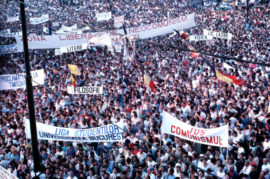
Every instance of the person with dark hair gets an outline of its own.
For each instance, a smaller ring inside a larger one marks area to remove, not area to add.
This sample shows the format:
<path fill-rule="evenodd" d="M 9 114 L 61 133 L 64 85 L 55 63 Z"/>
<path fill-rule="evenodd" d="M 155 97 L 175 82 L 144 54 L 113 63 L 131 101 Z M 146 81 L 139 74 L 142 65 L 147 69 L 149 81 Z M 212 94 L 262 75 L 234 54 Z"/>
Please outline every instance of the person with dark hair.
<path fill-rule="evenodd" d="M 168 173 L 168 174 L 167 178 L 170 179 L 175 179 L 174 171 L 175 170 L 171 168 Z"/>
<path fill-rule="evenodd" d="M 228 175 L 229 173 L 230 178 L 233 179 L 238 179 L 239 177 L 238 173 L 236 172 L 233 165 L 230 165 L 229 170 L 230 168 Z"/>
<path fill-rule="evenodd" d="M 247 175 L 251 178 L 255 178 L 253 179 L 258 178 L 259 178 L 259 174 L 257 170 L 257 168 L 255 164 L 252 164 L 251 167 L 251 172 Z"/>

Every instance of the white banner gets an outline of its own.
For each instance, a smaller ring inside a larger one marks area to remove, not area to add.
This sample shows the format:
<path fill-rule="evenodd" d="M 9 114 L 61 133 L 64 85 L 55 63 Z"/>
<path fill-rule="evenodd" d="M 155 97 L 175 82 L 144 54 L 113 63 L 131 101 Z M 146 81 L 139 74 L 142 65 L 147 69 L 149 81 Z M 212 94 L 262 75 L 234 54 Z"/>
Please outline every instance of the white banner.
<path fill-rule="evenodd" d="M 225 39 L 232 40 L 230 39 L 234 36 L 230 33 L 217 32 L 204 29 L 203 30 L 203 35 L 207 36 L 211 36 L 217 38 Z"/>
<path fill-rule="evenodd" d="M 55 54 L 56 56 L 61 55 L 62 55 L 60 49 L 55 49 Z"/>
<path fill-rule="evenodd" d="M 138 39 L 145 39 L 163 35 L 174 32 L 174 29 L 178 30 L 187 29 L 196 26 L 194 18 L 195 14 L 194 13 L 189 15 L 180 17 L 173 19 L 169 19 L 161 21 L 161 22 L 144 25 L 137 27 L 127 29 L 127 32 L 130 37 L 135 37 Z M 58 48 L 72 45 L 73 46 L 80 45 L 86 43 L 91 38 L 105 32 L 98 32 L 96 33 L 87 33 L 70 35 L 64 34 L 66 35 L 39 36 L 33 35 L 28 37 L 28 43 L 29 49 L 54 49 Z M 121 37 L 118 35 L 120 34 L 124 35 L 123 29 L 118 29 L 120 30 L 116 30 L 108 32 L 111 36 L 113 45 L 116 43 L 121 43 Z M 22 37 L 17 36 L 16 40 L 18 44 L 19 50 L 23 51 L 23 46 Z"/>
<path fill-rule="evenodd" d="M 95 95 L 99 94 L 103 94 L 103 87 L 101 86 L 78 86 L 76 87 L 70 86 L 67 87 L 67 92 L 70 94 L 91 94 Z"/>
<path fill-rule="evenodd" d="M 18 48 L 17 44 L 13 44 L 9 45 L 0 45 L 0 54 L 6 54 L 17 53 L 18 52 Z"/>
<path fill-rule="evenodd" d="M 61 54 L 66 53 L 78 51 L 81 51 L 87 49 L 87 44 L 86 43 L 84 44 L 74 46 L 70 46 L 62 47 L 60 48 L 60 52 Z"/>
<path fill-rule="evenodd" d="M 0 165 L 0 178 L 3 179 L 18 179 L 18 178 L 9 172 L 4 168 Z"/>
<path fill-rule="evenodd" d="M 224 68 L 229 71 L 230 69 L 234 70 L 235 68 L 224 62 L 222 64 L 223 68 Z"/>
<path fill-rule="evenodd" d="M 203 144 L 208 145 L 220 147 L 227 147 L 228 145 L 228 125 L 222 126 L 223 127 L 209 129 L 199 128 L 189 125 L 177 119 L 168 113 L 164 112 L 161 114 L 163 119 L 162 120 L 161 132 L 164 133 L 168 134 L 173 135 L 180 138 L 194 142 Z"/>
<path fill-rule="evenodd" d="M 11 32 L 10 29 L 6 29 L 1 31 L 0 32 L 0 36 L 3 37 L 9 37 L 22 36 L 22 32 Z"/>
<path fill-rule="evenodd" d="M 59 22 L 53 22 L 52 25 L 54 27 L 58 27 L 59 26 Z"/>
<path fill-rule="evenodd" d="M 119 27 L 121 27 L 124 22 L 124 16 L 117 16 L 119 17 L 114 17 L 114 26 L 118 28 Z"/>
<path fill-rule="evenodd" d="M 85 129 L 77 129 L 58 127 L 53 126 L 44 124 L 42 123 L 36 122 L 37 132 L 37 138 L 40 140 L 49 140 L 60 141 L 81 142 L 112 142 L 123 141 L 123 132 L 124 134 L 123 127 L 124 127 L 123 122 L 119 122 L 114 124 L 105 125 L 100 127 Z M 25 122 L 25 127 L 26 137 L 31 140 L 30 125 L 30 121 L 27 119 Z"/>
<path fill-rule="evenodd" d="M 90 45 L 101 46 L 108 46 L 106 47 L 112 48 L 112 41 L 111 36 L 107 33 L 99 33 L 99 34 L 88 39 L 90 40 L 88 41 Z"/>
<path fill-rule="evenodd" d="M 8 90 L 13 89 L 24 88 L 26 87 L 25 76 L 27 74 L 23 73 L 18 73 L 20 74 L 12 74 L 4 75 L 0 75 L 0 90 Z M 44 83 L 45 76 L 44 69 L 39 70 L 31 71 L 32 81 L 32 85 L 35 86 L 39 85 L 43 85 Z"/>
<path fill-rule="evenodd" d="M 65 32 L 70 32 L 77 31 L 77 24 L 75 24 L 69 27 L 64 25 L 63 24 L 60 30 L 61 30 Z"/>
<path fill-rule="evenodd" d="M 79 29 L 77 29 L 77 24 L 73 24 L 75 25 L 69 27 L 64 25 L 62 25 L 62 27 L 53 34 L 56 34 L 58 35 L 63 34 L 67 35 L 74 34 L 82 34 L 82 31 Z"/>
<path fill-rule="evenodd" d="M 202 41 L 211 40 L 214 38 L 212 36 L 200 35 L 191 35 L 190 37 L 189 35 L 189 40 L 192 41 Z"/>
<path fill-rule="evenodd" d="M 111 12 L 106 12 L 102 13 L 96 14 L 97 21 L 104 21 L 112 19 L 111 18 Z"/>
<path fill-rule="evenodd" d="M 44 26 L 43 27 L 43 32 L 45 33 L 49 33 L 49 28 Z"/>
<path fill-rule="evenodd" d="M 80 29 L 79 30 L 83 32 L 84 31 L 90 30 L 90 27 L 86 26 L 87 27 L 84 27 Z"/>
<path fill-rule="evenodd" d="M 6 29 L 1 31 L 0 32 L 0 36 L 3 37 L 7 37 L 10 33 L 10 29 Z"/>
<path fill-rule="evenodd" d="M 19 16 L 9 17 L 8 15 L 7 20 L 7 22 L 11 22 L 9 23 L 19 21 Z"/>
<path fill-rule="evenodd" d="M 34 25 L 43 23 L 49 21 L 49 15 L 47 14 L 42 15 L 41 17 L 35 18 L 30 18 L 30 23 Z"/>

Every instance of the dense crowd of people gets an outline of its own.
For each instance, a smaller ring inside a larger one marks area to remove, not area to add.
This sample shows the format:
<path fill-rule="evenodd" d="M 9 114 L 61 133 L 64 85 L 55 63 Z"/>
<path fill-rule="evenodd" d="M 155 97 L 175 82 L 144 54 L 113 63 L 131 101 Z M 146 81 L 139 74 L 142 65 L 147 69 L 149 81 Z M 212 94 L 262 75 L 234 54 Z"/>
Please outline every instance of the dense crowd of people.
<path fill-rule="evenodd" d="M 270 64 L 270 10 L 268 6 L 249 9 L 249 19 L 250 29 L 246 29 L 246 8 L 234 6 L 231 10 L 224 10 L 217 7 L 208 7 L 196 8 L 190 7 L 186 1 L 117 1 L 113 2 L 100 0 L 82 1 L 44 1 L 28 0 L 26 14 L 31 17 L 49 13 L 51 23 L 57 22 L 61 25 L 71 26 L 76 23 L 80 28 L 89 25 L 98 29 L 113 30 L 113 20 L 96 22 L 95 13 L 111 11 L 114 16 L 124 15 L 127 27 L 133 27 L 148 23 L 157 22 L 169 17 L 173 18 L 194 12 L 196 16 L 196 27 L 184 31 L 189 34 L 202 34 L 203 29 L 233 33 L 233 38 L 229 42 L 225 39 L 215 39 L 211 41 L 192 42 L 170 34 L 164 36 L 152 38 L 153 42 L 162 42 L 162 46 L 150 44 L 146 41 L 136 42 L 136 55 L 133 61 L 124 61 L 122 53 L 111 54 L 105 47 L 91 47 L 85 51 L 68 53 L 56 56 L 53 49 L 41 50 L 30 50 L 31 70 L 44 69 L 46 75 L 45 84 L 34 87 L 35 113 L 37 122 L 63 127 L 85 129 L 122 121 L 125 125 L 124 141 L 112 143 L 85 143 L 49 141 L 39 141 L 40 158 L 42 165 L 39 178 L 66 178 L 70 179 L 83 178 L 91 179 L 98 178 L 106 179 L 127 178 L 161 179 L 188 178 L 231 178 L 270 179 L 270 92 L 270 66 L 256 65 L 255 62 Z M 25 137 L 24 122 L 28 117 L 27 93 L 24 89 L 0 91 L 0 165 L 19 178 L 32 178 L 34 174 L 31 141 Z M 165 134 L 161 134 L 160 129 L 162 119 L 160 115 L 164 110 L 185 123 L 202 128 L 214 128 L 229 124 L 229 148 L 214 147 L 191 142 Z M 246 82 L 242 85 L 229 84 L 218 80 L 209 66 L 202 57 L 192 58 L 189 52 L 167 47 L 171 43 L 186 48 L 190 45 L 197 49 L 211 54 L 237 57 L 250 62 L 246 63 L 232 60 L 225 60 L 231 67 L 224 67 L 225 59 L 202 55 L 217 69 L 226 74 L 238 76 Z M 81 72 L 81 76 L 74 76 L 78 86 L 103 86 L 104 93 L 100 95 L 71 95 L 67 93 L 67 87 L 72 85 L 67 64 L 76 64 Z M 12 74 L 25 72 L 23 52 L 13 54 L 1 54 L 0 59 L 0 74 Z M 6 16 L 13 16 L 18 12 L 19 4 L 15 1 L 9 1 L 1 4 L 1 30 L 10 28 L 12 32 L 19 32 L 21 27 L 19 22 L 7 23 Z M 48 23 L 34 25 L 28 24 L 28 33 L 43 34 L 43 26 L 48 26 Z M 157 86 L 155 94 L 144 84 L 143 75 L 148 74 Z M 15 39 L 1 37 L 1 45 L 13 43 Z M 60 27 L 53 27 L 52 31 L 57 31 Z"/>

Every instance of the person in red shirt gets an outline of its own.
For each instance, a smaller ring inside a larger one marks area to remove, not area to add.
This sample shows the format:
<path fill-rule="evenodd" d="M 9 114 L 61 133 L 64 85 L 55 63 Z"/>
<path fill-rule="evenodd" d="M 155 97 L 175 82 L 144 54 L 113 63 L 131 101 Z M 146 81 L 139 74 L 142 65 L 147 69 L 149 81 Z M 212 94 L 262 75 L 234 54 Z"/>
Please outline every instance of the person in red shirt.
<path fill-rule="evenodd" d="M 137 144 L 136 143 L 133 147 L 133 152 L 132 150 L 133 155 L 137 155 L 139 152 L 139 148 Z"/>

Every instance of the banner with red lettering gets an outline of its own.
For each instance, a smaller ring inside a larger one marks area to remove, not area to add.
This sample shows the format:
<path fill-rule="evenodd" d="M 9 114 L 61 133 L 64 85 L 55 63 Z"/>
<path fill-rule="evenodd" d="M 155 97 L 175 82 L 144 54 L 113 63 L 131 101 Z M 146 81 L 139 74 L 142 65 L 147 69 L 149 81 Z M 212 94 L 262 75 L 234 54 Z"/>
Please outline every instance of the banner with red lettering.
<path fill-rule="evenodd" d="M 138 27 L 130 28 L 127 29 L 127 34 L 131 37 L 135 37 L 138 39 L 145 39 L 163 35 L 174 32 L 174 29 L 178 30 L 187 29 L 196 26 L 194 18 L 195 14 L 194 13 L 185 16 L 181 16 L 174 19 L 169 19 L 154 23 L 150 24 L 142 25 Z M 44 36 L 28 35 L 28 43 L 29 49 L 54 49 L 63 47 L 68 46 L 75 46 L 87 43 L 88 40 L 94 36 L 96 36 L 103 32 L 98 32 L 94 33 L 70 34 L 64 34 L 48 36 Z M 123 29 L 115 30 L 108 32 L 112 39 L 113 45 L 118 43 L 122 40 L 119 34 L 125 35 Z M 23 51 L 23 44 L 21 36 L 15 36 L 18 46 L 18 51 Z M 96 46 L 98 45 L 92 44 L 88 46 Z"/>
<path fill-rule="evenodd" d="M 124 16 L 117 16 L 119 17 L 114 17 L 114 27 L 117 27 L 118 28 L 122 26 L 124 22 Z"/>
<path fill-rule="evenodd" d="M 168 113 L 164 112 L 160 115 L 162 115 L 162 122 L 161 133 L 165 133 L 168 134 L 173 135 L 180 138 L 194 142 L 203 144 L 208 145 L 220 147 L 226 147 L 227 149 L 228 143 L 228 125 L 223 126 L 218 128 L 214 128 L 208 129 L 200 128 L 189 125 L 177 119 Z"/>

